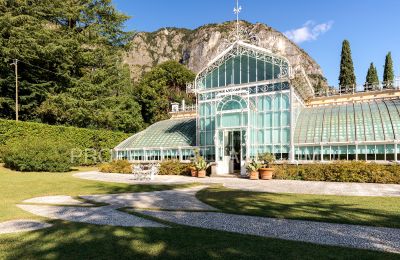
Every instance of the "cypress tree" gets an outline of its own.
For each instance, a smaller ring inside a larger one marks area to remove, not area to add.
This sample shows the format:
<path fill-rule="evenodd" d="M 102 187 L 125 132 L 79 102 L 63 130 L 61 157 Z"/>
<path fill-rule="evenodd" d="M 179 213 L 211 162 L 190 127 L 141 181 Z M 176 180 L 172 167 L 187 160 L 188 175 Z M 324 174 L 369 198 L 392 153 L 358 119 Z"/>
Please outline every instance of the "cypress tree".
<path fill-rule="evenodd" d="M 386 84 L 385 83 L 385 87 L 386 87 L 391 84 L 387 82 L 390 82 L 394 80 L 393 62 L 392 60 L 391 53 L 392 52 L 388 52 L 387 56 L 386 54 L 384 69 L 383 80 Z"/>
<path fill-rule="evenodd" d="M 376 68 L 373 63 L 371 63 L 367 73 L 366 79 L 365 90 L 373 90 L 376 85 L 378 85 L 379 81 Z"/>
<path fill-rule="evenodd" d="M 354 68 L 352 59 L 351 54 L 350 44 L 348 40 L 344 40 L 342 44 L 341 60 L 340 67 L 339 83 L 340 87 L 341 93 L 351 93 L 355 87 L 356 82 L 356 78 L 354 72 Z"/>

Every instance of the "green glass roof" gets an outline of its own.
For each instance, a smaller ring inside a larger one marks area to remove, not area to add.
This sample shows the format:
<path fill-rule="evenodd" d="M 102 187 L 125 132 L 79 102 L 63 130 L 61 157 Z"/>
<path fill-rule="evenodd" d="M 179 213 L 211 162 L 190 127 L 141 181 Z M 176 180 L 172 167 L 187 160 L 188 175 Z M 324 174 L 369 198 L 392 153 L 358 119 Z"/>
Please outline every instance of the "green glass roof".
<path fill-rule="evenodd" d="M 196 119 L 192 118 L 186 118 L 184 119 L 171 119 L 158 122 L 150 126 L 144 130 L 132 136 L 118 145 L 115 149 L 131 149 L 154 148 L 161 148 L 166 147 L 170 148 L 177 147 L 181 147 L 196 146 Z"/>
<path fill-rule="evenodd" d="M 400 118 L 399 114 L 400 108 L 400 99 L 392 99 L 390 100 L 374 100 L 367 102 L 337 105 L 337 104 L 318 107 L 311 107 L 303 109 L 298 118 L 294 134 L 294 140 L 295 144 L 330 143 L 355 142 L 373 142 L 398 140 L 400 137 Z"/>

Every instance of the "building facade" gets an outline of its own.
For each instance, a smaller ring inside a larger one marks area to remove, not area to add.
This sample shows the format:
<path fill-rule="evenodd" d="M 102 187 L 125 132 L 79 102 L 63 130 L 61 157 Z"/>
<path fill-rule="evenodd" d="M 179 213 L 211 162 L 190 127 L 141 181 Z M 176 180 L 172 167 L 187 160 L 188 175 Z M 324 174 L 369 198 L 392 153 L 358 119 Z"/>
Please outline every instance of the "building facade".
<path fill-rule="evenodd" d="M 392 82 L 388 88 L 377 87 L 375 91 L 317 97 L 305 73 L 303 83 L 294 80 L 292 69 L 287 59 L 257 46 L 238 40 L 231 45 L 214 59 L 197 75 L 194 83 L 188 85 L 188 91 L 196 95 L 197 104 L 194 110 L 188 110 L 184 105 L 180 108 L 174 107 L 171 119 L 159 122 L 126 140 L 115 148 L 115 158 L 139 162 L 159 161 L 167 159 L 190 160 L 196 148 L 210 162 L 215 162 L 216 172 L 222 174 L 239 172 L 245 175 L 245 163 L 265 153 L 272 153 L 280 161 L 286 161 L 290 163 L 306 163 L 314 161 L 360 160 L 390 162 L 400 160 L 400 152 L 397 146 L 400 136 L 400 94 L 398 82 Z"/>

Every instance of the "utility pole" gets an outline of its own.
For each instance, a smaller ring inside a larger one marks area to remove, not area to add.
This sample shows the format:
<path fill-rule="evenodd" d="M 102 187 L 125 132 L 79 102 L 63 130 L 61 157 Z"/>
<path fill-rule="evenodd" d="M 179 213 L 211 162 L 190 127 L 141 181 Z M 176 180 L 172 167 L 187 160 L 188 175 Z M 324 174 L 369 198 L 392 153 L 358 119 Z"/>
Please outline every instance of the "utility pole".
<path fill-rule="evenodd" d="M 9 65 L 15 65 L 15 86 L 16 90 L 15 101 L 15 108 L 16 118 L 16 122 L 18 122 L 19 117 L 19 113 L 18 96 L 18 59 L 14 59 L 12 64 Z"/>

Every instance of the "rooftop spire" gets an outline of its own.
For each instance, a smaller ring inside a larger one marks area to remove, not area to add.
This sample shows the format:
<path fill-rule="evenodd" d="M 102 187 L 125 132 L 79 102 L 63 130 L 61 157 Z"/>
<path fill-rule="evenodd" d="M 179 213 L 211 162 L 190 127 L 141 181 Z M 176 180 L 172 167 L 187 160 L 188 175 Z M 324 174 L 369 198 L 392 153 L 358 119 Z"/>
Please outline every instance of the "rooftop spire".
<path fill-rule="evenodd" d="M 236 7 L 234 8 L 234 12 L 236 15 L 236 39 L 237 41 L 240 40 L 239 23 L 239 13 L 241 12 L 242 8 L 243 7 L 239 6 L 239 0 L 236 0 Z"/>

